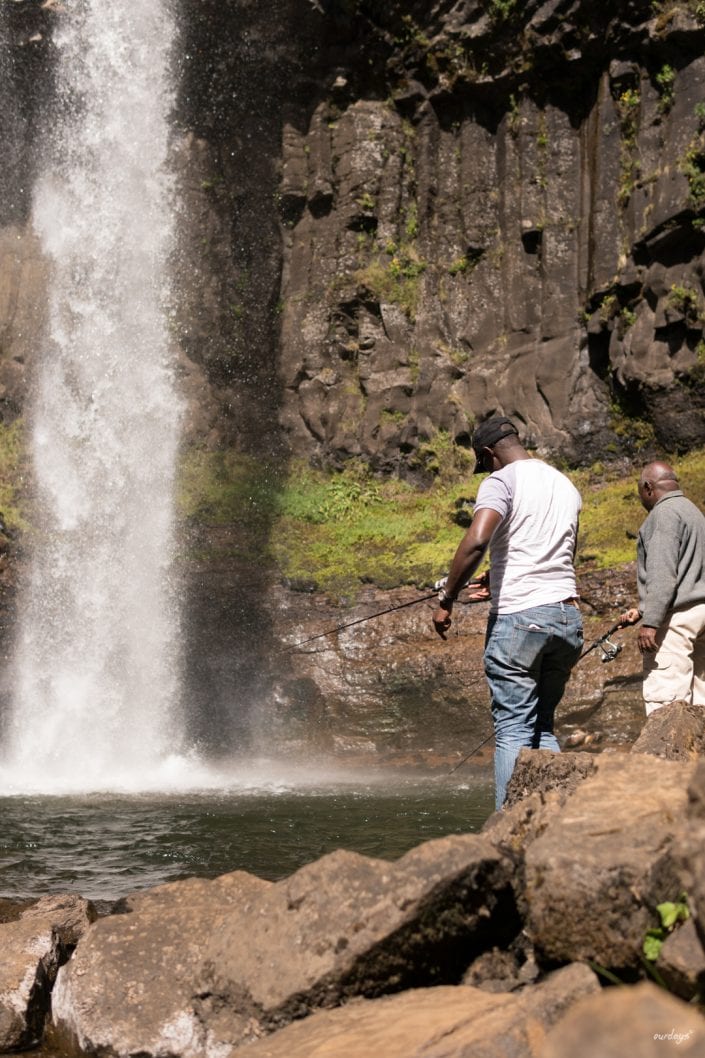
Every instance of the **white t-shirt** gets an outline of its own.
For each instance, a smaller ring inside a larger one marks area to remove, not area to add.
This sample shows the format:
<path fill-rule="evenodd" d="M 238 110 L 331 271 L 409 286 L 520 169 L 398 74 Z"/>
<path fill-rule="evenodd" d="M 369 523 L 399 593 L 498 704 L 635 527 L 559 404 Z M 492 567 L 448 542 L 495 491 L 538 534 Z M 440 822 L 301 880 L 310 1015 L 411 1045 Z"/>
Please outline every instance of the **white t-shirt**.
<path fill-rule="evenodd" d="M 560 601 L 578 595 L 573 562 L 581 503 L 580 494 L 566 476 L 538 459 L 515 460 L 489 476 L 479 487 L 475 510 L 490 508 L 503 516 L 490 541 L 491 566 L 490 571 L 491 611 L 500 614 L 514 613 L 531 607 Z"/>

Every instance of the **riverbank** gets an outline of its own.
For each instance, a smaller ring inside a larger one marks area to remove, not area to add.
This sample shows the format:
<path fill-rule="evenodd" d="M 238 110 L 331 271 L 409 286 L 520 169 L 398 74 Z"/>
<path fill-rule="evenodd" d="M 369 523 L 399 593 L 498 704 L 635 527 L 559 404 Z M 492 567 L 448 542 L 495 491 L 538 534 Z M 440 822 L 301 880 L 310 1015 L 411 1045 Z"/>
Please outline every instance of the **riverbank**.
<path fill-rule="evenodd" d="M 561 754 L 523 751 L 504 812 L 492 816 L 478 834 L 454 835 L 422 844 L 392 863 L 338 850 L 274 884 L 240 871 L 210 881 L 195 878 L 135 893 L 100 920 L 89 903 L 76 896 L 46 898 L 0 928 L 6 954 L 0 985 L 2 1045 L 6 1052 L 39 1038 L 52 996 L 47 1045 L 57 1053 L 161 1057 L 342 1058 L 441 1056 L 448 1058 L 546 1058 L 657 1054 L 659 1042 L 679 1033 L 679 1054 L 700 1055 L 705 1039 L 705 1019 L 700 1009 L 705 978 L 705 858 L 705 763 L 697 763 L 705 745 L 705 726 L 699 711 L 675 704 L 649 720 L 631 753 Z M 664 905 L 684 908 L 665 918 Z"/>

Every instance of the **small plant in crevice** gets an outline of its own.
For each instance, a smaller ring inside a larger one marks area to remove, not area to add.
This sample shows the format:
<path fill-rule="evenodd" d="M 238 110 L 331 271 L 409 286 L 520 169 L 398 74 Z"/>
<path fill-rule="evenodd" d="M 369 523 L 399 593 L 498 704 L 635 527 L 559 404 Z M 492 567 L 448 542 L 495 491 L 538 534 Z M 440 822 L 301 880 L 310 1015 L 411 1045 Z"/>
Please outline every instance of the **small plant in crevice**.
<path fill-rule="evenodd" d="M 622 443 L 627 452 L 638 453 L 654 445 L 655 441 L 654 425 L 640 415 L 630 413 L 619 400 L 615 399 L 610 407 L 610 429 Z"/>
<path fill-rule="evenodd" d="M 688 183 L 690 205 L 697 210 L 705 209 L 705 145 L 702 132 L 692 139 L 687 149 L 678 162 L 679 169 L 685 176 Z"/>
<path fill-rule="evenodd" d="M 620 126 L 620 178 L 617 198 L 620 205 L 624 206 L 632 194 L 640 173 L 640 165 L 637 150 L 638 123 L 640 108 L 640 93 L 635 89 L 627 89 L 619 97 L 617 104 Z"/>
<path fill-rule="evenodd" d="M 676 73 L 672 66 L 666 63 L 661 68 L 655 76 L 656 83 L 659 93 L 659 109 L 666 114 L 671 109 L 674 99 L 674 92 Z"/>
<path fill-rule="evenodd" d="M 513 92 L 509 97 L 509 105 L 507 123 L 510 135 L 515 139 L 519 132 L 521 123 L 519 102 Z"/>
<path fill-rule="evenodd" d="M 657 961 L 665 941 L 678 925 L 688 919 L 690 915 L 686 897 L 683 893 L 677 902 L 665 902 L 658 905 L 656 909 L 659 917 L 659 925 L 649 928 L 645 935 L 643 943 L 643 953 L 646 960 L 652 963 Z"/>
<path fill-rule="evenodd" d="M 403 244 L 395 248 L 394 253 L 386 259 L 378 255 L 364 268 L 355 273 L 356 281 L 381 301 L 386 301 L 399 305 L 412 321 L 415 317 L 418 300 L 420 278 L 427 267 L 427 262 L 422 259 L 412 244 Z"/>
<path fill-rule="evenodd" d="M 376 205 L 376 200 L 370 193 L 365 192 L 356 199 L 356 203 L 359 205 L 361 209 L 367 212 L 373 212 Z"/>
<path fill-rule="evenodd" d="M 682 315 L 687 321 L 696 322 L 700 320 L 698 295 L 695 289 L 681 285 L 673 284 L 667 296 L 667 302 L 668 306 L 678 313 Z"/>
<path fill-rule="evenodd" d="M 430 474 L 448 479 L 471 474 L 474 468 L 475 460 L 474 455 L 464 448 L 458 445 L 447 431 L 440 429 L 433 436 L 419 446 L 417 458 L 417 464 Z"/>
<path fill-rule="evenodd" d="M 519 6 L 518 0 L 489 0 L 489 6 L 488 13 L 492 22 L 496 24 L 508 21 L 516 12 Z"/>

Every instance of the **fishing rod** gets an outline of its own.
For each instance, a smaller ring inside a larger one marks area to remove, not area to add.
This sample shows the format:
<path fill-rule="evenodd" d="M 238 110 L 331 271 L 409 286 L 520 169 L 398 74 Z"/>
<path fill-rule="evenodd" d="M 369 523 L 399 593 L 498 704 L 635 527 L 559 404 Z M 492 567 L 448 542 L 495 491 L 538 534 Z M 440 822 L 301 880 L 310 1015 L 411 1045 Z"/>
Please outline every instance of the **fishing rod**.
<path fill-rule="evenodd" d="M 376 618 L 431 599 L 438 598 L 438 588 L 434 591 L 419 598 L 399 604 L 326 630 L 298 642 L 283 650 L 282 653 L 288 653 L 294 651 L 307 644 L 329 635 L 337 633 L 354 626 Z M 485 581 L 480 577 L 478 580 L 471 580 L 462 587 L 485 587 Z M 457 600 L 463 605 L 469 605 L 470 603 L 488 601 L 484 599 L 463 601 Z"/>
<path fill-rule="evenodd" d="M 634 621 L 617 623 L 585 649 L 578 659 L 577 664 L 588 654 L 592 651 L 599 648 L 602 654 L 601 661 L 607 663 L 614 661 L 623 648 L 623 644 L 611 642 L 611 637 L 618 631 L 638 623 L 640 617 Z M 447 773 L 451 775 L 456 771 L 494 737 L 494 730 L 477 745 L 456 765 Z M 466 686 L 471 686 L 479 680 L 474 680 Z M 603 703 L 599 701 L 598 708 Z"/>
<path fill-rule="evenodd" d="M 477 745 L 455 766 L 451 770 L 447 775 L 451 775 L 457 770 L 494 737 L 494 730 Z"/>
<path fill-rule="evenodd" d="M 589 646 L 585 649 L 578 659 L 577 664 L 585 657 L 595 649 L 600 649 L 601 653 L 601 662 L 606 663 L 614 661 L 623 648 L 623 644 L 619 643 L 613 643 L 610 638 L 615 633 L 627 627 L 635 625 L 642 618 L 638 617 L 636 620 L 627 622 L 620 621 L 612 626 L 608 631 L 598 638 Z"/>

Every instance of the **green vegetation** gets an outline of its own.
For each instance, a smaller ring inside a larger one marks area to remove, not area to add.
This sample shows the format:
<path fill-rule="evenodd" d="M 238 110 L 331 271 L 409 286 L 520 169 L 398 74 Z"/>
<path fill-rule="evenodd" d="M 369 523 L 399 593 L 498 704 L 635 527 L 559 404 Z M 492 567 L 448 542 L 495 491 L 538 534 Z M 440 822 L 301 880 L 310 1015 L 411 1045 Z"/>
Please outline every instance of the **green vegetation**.
<path fill-rule="evenodd" d="M 655 77 L 660 96 L 659 104 L 660 108 L 663 112 L 669 111 L 673 105 L 674 95 L 674 89 L 676 74 L 674 69 L 668 64 L 664 64 Z"/>
<path fill-rule="evenodd" d="M 705 205 L 705 146 L 702 133 L 692 139 L 685 153 L 679 160 L 679 167 L 688 180 L 690 204 L 696 209 L 701 210 Z"/>
<path fill-rule="evenodd" d="M 690 917 L 685 895 L 682 895 L 678 902 L 665 902 L 658 905 L 656 909 L 660 920 L 659 925 L 648 930 L 643 943 L 643 955 L 650 963 L 657 960 L 664 942 L 677 925 Z"/>
<path fill-rule="evenodd" d="M 620 123 L 620 179 L 618 193 L 618 203 L 623 206 L 629 200 L 640 174 L 640 166 L 637 151 L 637 143 L 638 123 L 640 107 L 640 95 L 636 89 L 627 89 L 620 96 L 617 102 L 617 107 Z"/>
<path fill-rule="evenodd" d="M 238 554 L 247 561 L 273 560 L 285 578 L 315 581 L 320 589 L 339 595 L 354 595 L 366 581 L 384 588 L 411 583 L 426 587 L 445 572 L 463 532 L 452 520 L 461 497 L 475 497 L 482 478 L 473 474 L 473 453 L 455 445 L 449 435 L 439 430 L 419 451 L 418 466 L 434 479 L 425 490 L 400 480 L 375 478 L 364 463 L 351 460 L 341 472 L 328 473 L 296 463 L 281 480 L 246 456 L 193 449 L 184 457 L 179 494 L 181 515 L 197 523 L 236 526 Z M 614 568 L 634 560 L 636 548 L 634 537 L 645 515 L 637 497 L 638 468 L 626 478 L 621 471 L 596 464 L 594 468 L 567 472 L 583 496 L 577 567 Z M 686 493 L 697 500 L 705 494 L 705 450 L 672 460 Z M 632 422 L 630 443 L 639 431 L 638 423 Z"/>
<path fill-rule="evenodd" d="M 699 298 L 696 290 L 692 288 L 673 284 L 667 297 L 667 303 L 673 310 L 679 313 L 688 321 L 692 323 L 702 322 L 702 318 L 699 309 Z"/>
<path fill-rule="evenodd" d="M 366 212 L 370 212 L 374 211 L 376 204 L 375 198 L 369 192 L 364 192 L 356 201 L 359 206 Z"/>
<path fill-rule="evenodd" d="M 489 0 L 489 8 L 488 13 L 492 21 L 496 23 L 504 22 L 508 20 L 514 15 L 518 8 L 518 0 Z"/>
<path fill-rule="evenodd" d="M 191 448 L 182 457 L 177 494 L 178 510 L 183 521 L 194 525 L 235 528 L 229 547 L 241 560 L 255 564 L 274 562 L 284 577 L 316 581 L 321 589 L 340 595 L 354 593 L 367 581 L 384 588 L 412 582 L 425 588 L 446 570 L 463 531 L 452 521 L 460 499 L 475 496 L 482 478 L 472 474 L 474 460 L 471 452 L 454 444 L 449 434 L 440 431 L 419 448 L 417 467 L 433 482 L 425 490 L 394 478 L 383 479 L 373 476 L 364 462 L 350 461 L 342 471 L 330 473 L 293 463 L 284 476 L 243 453 Z M 619 470 L 600 466 L 568 473 L 584 497 L 577 563 L 611 569 L 635 559 L 634 536 L 645 515 L 636 495 L 637 469 L 627 479 Z M 28 524 L 23 497 L 25 462 L 22 422 L 0 427 L 0 508 L 10 529 L 27 530 Z M 705 450 L 673 460 L 685 492 L 697 500 L 705 494 Z M 623 419 L 624 434 L 633 447 L 641 429 L 638 421 Z M 383 411 L 382 419 L 400 426 L 402 416 Z M 213 552 L 196 553 L 194 557 L 213 559 Z"/>
<path fill-rule="evenodd" d="M 626 450 L 632 453 L 637 453 L 649 446 L 655 445 L 655 437 L 652 425 L 647 421 L 642 419 L 637 416 L 625 413 L 622 407 L 615 402 L 611 408 L 611 428 L 618 438 L 623 439 Z"/>
<path fill-rule="evenodd" d="M 410 318 L 414 320 L 418 301 L 420 277 L 427 268 L 427 264 L 421 258 L 412 244 L 406 243 L 398 247 L 394 246 L 391 256 L 387 253 L 388 261 L 381 256 L 375 257 L 370 263 L 355 274 L 357 282 L 368 289 L 379 300 L 398 304 Z"/>

